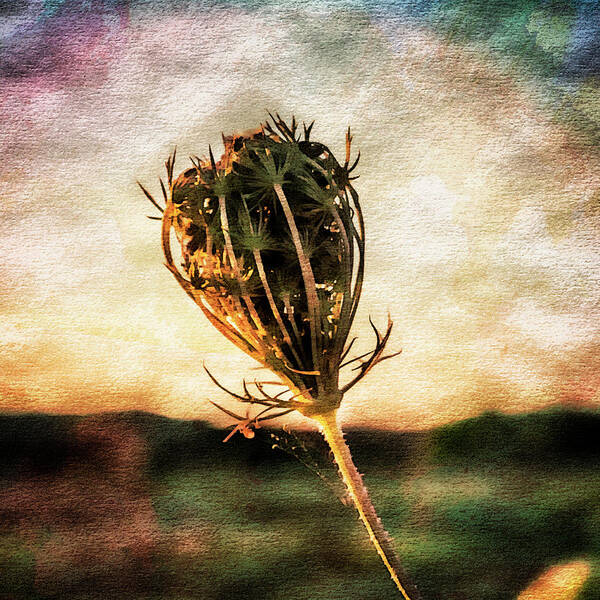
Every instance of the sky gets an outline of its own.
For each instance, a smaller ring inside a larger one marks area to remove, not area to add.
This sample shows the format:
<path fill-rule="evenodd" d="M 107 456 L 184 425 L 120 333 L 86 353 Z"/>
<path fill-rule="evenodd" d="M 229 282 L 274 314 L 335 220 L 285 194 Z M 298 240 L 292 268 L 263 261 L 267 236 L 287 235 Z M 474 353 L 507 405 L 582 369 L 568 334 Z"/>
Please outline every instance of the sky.
<path fill-rule="evenodd" d="M 176 173 L 189 167 L 187 156 L 221 150 L 221 134 L 254 128 L 272 111 L 315 124 L 312 137 L 343 157 L 345 130 L 350 125 L 361 156 L 356 184 L 365 214 L 367 245 L 364 292 L 354 325 L 357 354 L 373 347 L 368 317 L 384 328 L 389 311 L 395 327 L 389 348 L 403 354 L 378 366 L 343 399 L 342 416 L 345 425 L 419 430 L 491 410 L 518 412 L 565 404 L 597 407 L 600 401 L 600 155 L 600 12 L 595 2 L 480 2 L 264 1 L 198 2 L 33 0 L 0 3 L 0 411 L 85 414 L 119 410 L 145 410 L 179 418 L 229 422 L 207 400 L 233 407 L 203 372 L 203 362 L 228 386 L 240 390 L 242 378 L 272 378 L 216 332 L 162 264 L 159 224 L 145 217 L 153 211 L 136 184 L 136 179 L 157 194 L 167 155 L 177 146 Z M 300 416 L 285 417 L 294 427 L 310 426 Z"/>

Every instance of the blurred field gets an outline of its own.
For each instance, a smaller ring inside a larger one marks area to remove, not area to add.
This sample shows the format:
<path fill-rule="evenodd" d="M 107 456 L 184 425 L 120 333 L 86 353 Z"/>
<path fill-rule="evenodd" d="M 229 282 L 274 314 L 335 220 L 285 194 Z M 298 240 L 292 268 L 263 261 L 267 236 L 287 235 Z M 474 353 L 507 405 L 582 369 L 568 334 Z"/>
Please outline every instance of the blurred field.
<path fill-rule="evenodd" d="M 353 510 L 343 503 L 343 492 L 319 435 L 260 430 L 253 441 L 238 436 L 222 445 L 223 432 L 199 423 L 172 420 L 142 413 L 57 418 L 38 415 L 3 415 L 0 420 L 0 600 L 121 598 L 200 599 L 260 598 L 268 600 L 396 598 L 392 582 L 370 546 Z M 513 600 L 547 567 L 570 559 L 588 560 L 592 573 L 577 599 L 600 599 L 600 413 L 561 410 L 517 416 L 488 414 L 426 433 L 350 432 L 347 437 L 377 508 L 424 600 Z M 271 447 L 275 442 L 297 456 Z"/>

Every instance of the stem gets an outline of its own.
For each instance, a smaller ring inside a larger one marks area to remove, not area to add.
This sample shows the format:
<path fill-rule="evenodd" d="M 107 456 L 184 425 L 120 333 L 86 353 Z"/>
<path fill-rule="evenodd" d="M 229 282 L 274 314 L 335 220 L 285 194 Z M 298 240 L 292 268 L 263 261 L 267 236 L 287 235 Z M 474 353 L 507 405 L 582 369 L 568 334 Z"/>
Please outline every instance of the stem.
<path fill-rule="evenodd" d="M 259 249 L 253 249 L 253 254 L 260 278 L 273 314 L 278 324 L 283 337 L 284 342 L 287 344 L 296 360 L 299 369 L 303 369 L 305 368 L 303 363 L 295 349 L 291 339 L 283 321 L 280 313 L 277 307 L 269 285 Z"/>
<path fill-rule="evenodd" d="M 415 588 L 406 581 L 407 577 L 392 544 L 392 540 L 384 528 L 375 510 L 361 476 L 353 462 L 351 454 L 337 421 L 337 409 L 330 412 L 318 415 L 314 417 L 321 425 L 324 438 L 329 445 L 339 469 L 342 478 L 369 534 L 371 541 L 385 565 L 404 600 L 418 600 L 419 596 Z M 406 591 L 410 586 L 411 597 Z M 402 577 L 404 584 L 400 581 Z"/>
<path fill-rule="evenodd" d="M 298 258 L 300 267 L 304 282 L 310 318 L 311 342 L 311 346 L 313 357 L 313 369 L 321 374 L 317 379 L 317 384 L 320 392 L 322 387 L 322 380 L 323 370 L 321 365 L 318 360 L 320 348 L 317 347 L 321 329 L 321 322 L 318 295 L 317 294 L 314 276 L 309 258 L 305 254 L 295 220 L 289 204 L 282 187 L 280 184 L 274 184 L 273 188 L 279 200 L 284 212 L 287 221 Z"/>

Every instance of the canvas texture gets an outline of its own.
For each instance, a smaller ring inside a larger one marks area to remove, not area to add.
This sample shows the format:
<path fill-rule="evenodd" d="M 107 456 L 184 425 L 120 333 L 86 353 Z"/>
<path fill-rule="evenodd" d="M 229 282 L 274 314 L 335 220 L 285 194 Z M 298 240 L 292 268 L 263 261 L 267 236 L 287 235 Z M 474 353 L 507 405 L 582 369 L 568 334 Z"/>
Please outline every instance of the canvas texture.
<path fill-rule="evenodd" d="M 265 422 L 253 420 L 262 408 L 233 400 L 223 387 L 245 397 L 243 382 L 268 381 L 286 369 L 234 346 L 177 283 L 161 244 L 161 223 L 175 199 L 172 182 L 183 172 L 229 174 L 227 142 L 265 125 L 298 122 L 298 140 L 311 122 L 310 140 L 323 145 L 340 169 L 328 179 L 316 174 L 326 160 L 314 155 L 303 173 L 314 179 L 309 195 L 343 188 L 349 127 L 353 176 L 364 224 L 364 282 L 347 341 L 357 338 L 347 358 L 364 356 L 341 370 L 342 384 L 358 374 L 389 321 L 394 322 L 385 352 L 397 355 L 374 366 L 342 399 L 337 418 L 385 531 L 413 600 L 598 600 L 600 596 L 600 325 L 600 8 L 594 0 L 491 0 L 214 0 L 0 0 L 0 600 L 105 598 L 331 600 L 405 597 L 374 550 L 358 517 L 352 486 L 340 479 L 342 451 L 311 410 L 297 410 Z M 224 197 L 253 202 L 258 190 L 272 200 L 282 235 L 259 290 L 265 309 L 277 313 L 277 278 L 295 264 L 307 318 L 299 321 L 301 345 L 285 352 L 284 362 L 329 333 L 314 322 L 305 262 L 299 256 L 319 235 L 294 238 L 290 213 L 301 224 L 315 215 L 314 200 L 292 190 L 300 171 L 282 175 L 291 213 L 273 186 L 240 176 Z M 258 254 L 240 238 L 242 201 L 220 233 L 222 266 L 245 254 L 246 281 L 259 281 Z M 317 248 L 307 263 L 317 274 L 317 301 L 343 278 L 332 266 L 330 283 L 320 265 L 328 255 Z M 173 267 L 191 281 L 184 228 L 175 225 Z M 287 374 L 293 393 L 317 386 L 318 375 L 298 375 L 301 358 Z M 248 297 L 222 284 L 222 297 L 249 308 Z M 270 276 L 276 298 L 272 303 L 264 284 Z M 324 241 L 343 248 L 341 233 Z M 268 332 L 286 328 L 274 317 Z M 356 206 L 341 220 L 358 218 Z M 292 323 L 282 303 L 280 319 Z M 332 331 L 338 328 L 332 299 Z"/>

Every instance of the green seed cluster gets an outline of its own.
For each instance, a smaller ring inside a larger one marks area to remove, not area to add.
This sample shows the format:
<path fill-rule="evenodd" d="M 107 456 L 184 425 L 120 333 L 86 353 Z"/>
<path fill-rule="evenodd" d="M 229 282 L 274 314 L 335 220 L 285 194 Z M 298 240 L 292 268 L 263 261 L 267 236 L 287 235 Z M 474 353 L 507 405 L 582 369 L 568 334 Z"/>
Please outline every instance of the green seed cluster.
<path fill-rule="evenodd" d="M 290 126 L 279 119 L 251 133 L 224 138 L 225 154 L 216 162 L 211 151 L 206 159 L 194 159 L 193 167 L 180 174 L 171 184 L 170 212 L 167 216 L 181 245 L 182 268 L 192 289 L 187 291 L 216 319 L 232 341 L 243 341 L 245 350 L 288 378 L 295 388 L 314 400 L 337 393 L 339 369 L 351 324 L 359 299 L 363 273 L 364 237 L 358 197 L 350 182 L 348 161 L 351 137 L 348 133 L 346 163 L 340 164 L 326 146 L 309 140 L 311 127 L 304 127 L 303 139 L 296 135 L 297 127 L 294 120 Z"/>

